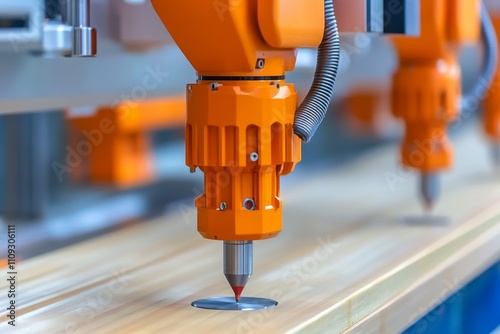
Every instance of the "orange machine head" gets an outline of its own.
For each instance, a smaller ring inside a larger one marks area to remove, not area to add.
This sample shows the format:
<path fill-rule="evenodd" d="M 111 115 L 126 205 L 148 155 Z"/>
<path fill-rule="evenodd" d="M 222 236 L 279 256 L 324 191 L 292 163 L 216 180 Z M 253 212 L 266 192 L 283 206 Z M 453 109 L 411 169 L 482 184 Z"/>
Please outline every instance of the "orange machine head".
<path fill-rule="evenodd" d="M 480 34 L 480 0 L 421 0 L 421 34 L 417 37 L 394 37 L 393 40 L 400 57 L 400 66 L 394 77 L 392 100 L 393 113 L 404 120 L 406 127 L 405 139 L 402 148 L 402 160 L 404 164 L 424 172 L 434 172 L 451 167 L 453 158 L 452 150 L 447 138 L 447 125 L 459 116 L 459 100 L 461 96 L 461 77 L 456 52 L 460 43 L 478 41 Z"/>
<path fill-rule="evenodd" d="M 175 1 L 153 0 L 153 6 L 177 44 L 197 71 L 199 77 L 197 83 L 188 85 L 187 91 L 186 162 L 193 172 L 198 168 L 205 173 L 205 192 L 195 202 L 198 212 L 198 230 L 206 238 L 222 240 L 258 240 L 276 236 L 281 230 L 280 176 L 291 172 L 300 160 L 301 154 L 300 140 L 293 132 L 294 115 L 297 107 L 297 96 L 294 86 L 285 82 L 284 73 L 294 69 L 297 47 L 316 47 L 322 41 L 325 23 L 323 0 L 296 0 L 293 6 L 289 6 L 288 0 L 223 0 Z"/>
<path fill-rule="evenodd" d="M 297 47 L 314 47 L 319 45 L 323 37 L 324 25 L 324 0 L 305 0 L 295 1 L 294 6 L 287 6 L 287 0 L 224 0 L 176 1 L 152 0 L 155 9 L 173 38 L 200 76 L 279 76 L 294 69 Z"/>

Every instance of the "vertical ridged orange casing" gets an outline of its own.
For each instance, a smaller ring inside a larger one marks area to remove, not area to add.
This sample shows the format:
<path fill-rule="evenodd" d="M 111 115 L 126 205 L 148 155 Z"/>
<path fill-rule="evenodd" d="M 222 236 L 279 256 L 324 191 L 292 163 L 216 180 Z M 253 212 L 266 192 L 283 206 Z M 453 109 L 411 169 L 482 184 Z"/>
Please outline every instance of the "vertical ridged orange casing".
<path fill-rule="evenodd" d="M 499 61 L 492 86 L 487 94 L 485 102 L 485 106 L 484 125 L 486 133 L 489 139 L 496 142 L 500 142 L 500 61 Z M 497 36 L 498 42 L 500 45 L 500 13 L 491 13 L 492 20 L 494 25 Z"/>
<path fill-rule="evenodd" d="M 187 94 L 188 119 L 186 129 L 186 163 L 193 170 L 199 167 L 205 174 L 205 192 L 194 201 L 198 210 L 198 230 L 205 238 L 223 240 L 255 240 L 275 237 L 282 229 L 282 203 L 280 199 L 280 176 L 290 173 L 301 158 L 301 141 L 293 132 L 294 115 L 297 107 L 297 95 L 293 86 L 284 81 L 285 72 L 294 69 L 298 47 L 318 46 L 322 39 L 324 30 L 324 2 L 317 0 L 296 0 L 292 2 L 280 0 L 225 0 L 179 1 L 151 0 L 155 9 L 177 44 L 196 70 L 199 77 L 196 84 L 188 85 Z"/>
<path fill-rule="evenodd" d="M 211 90 L 208 82 L 190 86 L 188 90 L 188 116 L 186 136 L 186 155 L 187 165 L 191 168 L 199 167 L 205 174 L 205 193 L 195 200 L 198 211 L 198 230 L 206 238 L 225 240 L 254 240 L 275 237 L 281 230 L 282 203 L 279 197 L 280 185 L 280 176 L 290 173 L 300 160 L 301 146 L 300 139 L 294 135 L 292 126 L 297 103 L 297 97 L 293 85 L 288 85 L 283 82 L 269 83 L 271 82 L 224 82 L 215 90 Z M 255 202 L 255 210 L 250 210 L 245 207 L 245 199 Z"/>
<path fill-rule="evenodd" d="M 392 99 L 392 110 L 394 115 L 405 121 L 406 131 L 401 151 L 402 161 L 405 165 L 426 172 L 433 172 L 451 167 L 453 160 L 453 152 L 447 138 L 447 126 L 460 115 L 459 100 L 461 96 L 461 76 L 456 53 L 458 44 L 480 39 L 480 0 L 421 0 L 421 35 L 417 37 L 393 37 L 394 42 L 400 57 L 400 66 L 394 76 Z"/>
<path fill-rule="evenodd" d="M 452 162 L 453 154 L 451 147 L 448 141 L 446 128 L 449 123 L 458 117 L 459 113 L 457 105 L 461 93 L 460 76 L 460 70 L 455 58 L 451 57 L 447 59 L 421 61 L 413 66 L 402 66 L 394 76 L 394 81 L 392 109 L 395 116 L 402 118 L 405 122 L 406 130 L 401 152 L 402 161 L 405 165 L 427 172 L 449 168 Z"/>

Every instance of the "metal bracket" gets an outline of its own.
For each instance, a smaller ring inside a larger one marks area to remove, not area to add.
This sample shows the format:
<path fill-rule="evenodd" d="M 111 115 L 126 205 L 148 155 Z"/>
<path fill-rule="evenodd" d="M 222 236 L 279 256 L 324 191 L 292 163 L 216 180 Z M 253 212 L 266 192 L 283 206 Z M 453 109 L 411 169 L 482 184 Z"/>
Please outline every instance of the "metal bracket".
<path fill-rule="evenodd" d="M 367 33 L 390 34 L 420 35 L 420 0 L 333 0 L 337 19 L 339 27 L 340 33 Z"/>

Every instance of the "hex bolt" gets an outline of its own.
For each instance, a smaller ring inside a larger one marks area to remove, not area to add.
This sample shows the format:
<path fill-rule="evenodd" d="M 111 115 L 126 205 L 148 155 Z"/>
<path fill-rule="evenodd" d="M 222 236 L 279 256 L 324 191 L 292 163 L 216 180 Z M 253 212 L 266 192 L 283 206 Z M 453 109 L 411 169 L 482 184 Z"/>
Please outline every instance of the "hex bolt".
<path fill-rule="evenodd" d="M 225 202 L 221 202 L 219 206 L 219 209 L 222 211 L 226 211 L 228 207 L 227 203 Z"/>
<path fill-rule="evenodd" d="M 220 84 L 216 82 L 214 82 L 209 85 L 211 91 L 217 91 L 219 86 L 220 86 Z"/>

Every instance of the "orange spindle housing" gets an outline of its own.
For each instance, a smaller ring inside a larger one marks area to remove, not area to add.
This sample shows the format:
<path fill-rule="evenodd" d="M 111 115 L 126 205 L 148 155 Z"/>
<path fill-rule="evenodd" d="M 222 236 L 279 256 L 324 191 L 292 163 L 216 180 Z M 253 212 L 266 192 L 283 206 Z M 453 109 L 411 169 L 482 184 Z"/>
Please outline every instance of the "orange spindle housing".
<path fill-rule="evenodd" d="M 453 157 L 452 150 L 447 138 L 447 125 L 459 116 L 459 99 L 461 95 L 461 77 L 456 53 L 459 43 L 478 40 L 480 35 L 480 0 L 421 0 L 421 34 L 417 37 L 394 37 L 393 40 L 400 57 L 400 65 L 394 77 L 392 100 L 393 114 L 405 121 L 406 131 L 401 151 L 402 162 L 406 165 L 424 172 L 431 172 L 448 168 L 452 165 Z"/>
<path fill-rule="evenodd" d="M 280 198 L 280 176 L 291 172 L 301 157 L 300 140 L 293 132 L 294 115 L 297 107 L 297 96 L 294 86 L 284 81 L 285 72 L 294 69 L 296 58 L 296 47 L 319 46 L 323 37 L 324 27 L 324 0 L 295 0 L 292 7 L 287 0 L 257 0 L 175 1 L 151 0 L 155 9 L 177 44 L 196 70 L 199 77 L 196 84 L 188 85 L 187 94 L 186 163 L 192 170 L 199 168 L 205 173 L 205 192 L 195 202 L 198 212 L 198 230 L 205 238 L 231 241 L 264 239 L 274 237 L 281 231 L 282 205 Z M 307 16 L 305 21 L 296 20 Z"/>
<path fill-rule="evenodd" d="M 205 174 L 205 193 L 197 199 L 195 203 L 198 210 L 198 230 L 206 238 L 224 240 L 253 240 L 275 237 L 281 230 L 282 205 L 280 198 L 280 176 L 290 173 L 300 160 L 300 139 L 294 135 L 292 127 L 297 101 L 296 93 L 293 86 L 281 82 L 225 82 L 216 88 L 210 86 L 210 82 L 201 82 L 197 85 L 192 85 L 188 93 L 189 111 L 186 131 L 187 165 L 191 168 L 199 167 Z"/>

